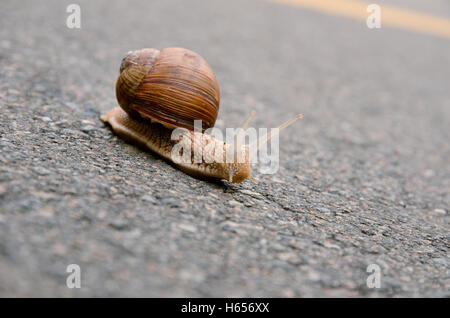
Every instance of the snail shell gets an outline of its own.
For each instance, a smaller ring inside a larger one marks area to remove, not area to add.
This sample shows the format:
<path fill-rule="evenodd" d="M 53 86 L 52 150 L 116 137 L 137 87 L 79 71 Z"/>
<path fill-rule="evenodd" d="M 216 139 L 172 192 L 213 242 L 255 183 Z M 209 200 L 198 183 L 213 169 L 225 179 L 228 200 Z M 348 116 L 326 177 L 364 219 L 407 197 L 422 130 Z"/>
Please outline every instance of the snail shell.
<path fill-rule="evenodd" d="M 116 83 L 116 94 L 120 107 L 132 117 L 140 116 L 160 123 L 169 128 L 186 128 L 194 131 L 194 120 L 202 120 L 202 131 L 214 126 L 218 114 L 220 101 L 220 92 L 216 78 L 211 68 L 203 58 L 196 53 L 184 48 L 167 48 L 160 50 L 150 48 L 129 52 L 122 61 L 120 68 L 120 74 Z"/>

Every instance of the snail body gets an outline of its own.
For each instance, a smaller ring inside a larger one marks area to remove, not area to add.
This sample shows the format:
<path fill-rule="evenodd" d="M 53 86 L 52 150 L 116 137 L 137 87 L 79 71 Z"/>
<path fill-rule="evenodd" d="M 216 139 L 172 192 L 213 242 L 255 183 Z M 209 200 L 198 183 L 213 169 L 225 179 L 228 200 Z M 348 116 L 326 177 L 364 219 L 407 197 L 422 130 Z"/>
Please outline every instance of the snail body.
<path fill-rule="evenodd" d="M 123 110 L 118 106 L 101 116 L 101 120 L 111 126 L 115 133 L 124 139 L 154 152 L 169 161 L 173 162 L 184 172 L 194 177 L 201 179 L 224 179 L 234 183 L 239 183 L 250 177 L 251 173 L 248 148 L 243 146 L 241 150 L 245 159 L 242 163 L 236 162 L 226 163 L 226 154 L 227 148 L 223 141 L 216 139 L 209 135 L 193 131 L 187 131 L 184 141 L 187 141 L 189 147 L 200 147 L 203 149 L 211 143 L 215 143 L 210 149 L 215 149 L 222 148 L 222 160 L 210 162 L 196 162 L 193 159 L 186 162 L 177 163 L 173 161 L 172 152 L 177 142 L 171 138 L 173 130 L 159 123 L 150 121 L 142 118 L 132 118 Z M 195 138 L 201 142 L 197 145 Z M 192 149 L 191 153 L 195 153 L 196 149 Z"/>
<path fill-rule="evenodd" d="M 101 121 L 109 124 L 116 134 L 128 141 L 146 148 L 172 162 L 183 171 L 194 177 L 202 179 L 224 179 L 237 184 L 251 177 L 249 148 L 246 144 L 237 150 L 212 136 L 202 133 L 207 129 L 213 127 L 218 115 L 220 100 L 220 91 L 213 71 L 204 59 L 196 53 L 182 48 L 166 48 L 161 50 L 145 49 L 129 52 L 122 61 L 119 76 L 116 83 L 116 96 L 120 107 L 115 108 L 100 117 Z M 219 156 L 214 151 L 207 154 L 208 160 L 196 161 L 192 155 L 186 161 L 175 161 L 173 155 L 175 148 L 180 142 L 193 153 L 203 153 L 206 148 L 215 149 Z M 182 128 L 184 131 L 182 139 L 173 139 L 173 133 L 175 128 Z M 226 161 L 229 151 L 233 151 L 232 158 L 239 154 L 243 160 Z M 194 124 L 195 120 L 201 120 L 201 131 L 196 130 Z M 284 129 L 294 121 L 290 121 L 279 128 Z"/>

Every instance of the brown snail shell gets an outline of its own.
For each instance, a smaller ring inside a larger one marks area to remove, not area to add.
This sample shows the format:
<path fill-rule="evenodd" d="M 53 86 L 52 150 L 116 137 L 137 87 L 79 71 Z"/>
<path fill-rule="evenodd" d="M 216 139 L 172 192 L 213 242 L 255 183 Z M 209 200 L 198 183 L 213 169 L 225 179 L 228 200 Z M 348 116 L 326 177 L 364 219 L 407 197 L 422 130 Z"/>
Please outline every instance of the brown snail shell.
<path fill-rule="evenodd" d="M 145 49 L 129 52 L 122 61 L 119 76 L 116 83 L 116 95 L 120 107 L 132 117 L 140 116 L 160 123 L 167 127 L 174 128 L 180 127 L 194 130 L 194 120 L 202 120 L 202 131 L 214 126 L 218 114 L 220 101 L 220 93 L 218 83 L 212 70 L 205 60 L 195 52 L 182 48 L 165 48 L 160 51 L 155 49 Z"/>

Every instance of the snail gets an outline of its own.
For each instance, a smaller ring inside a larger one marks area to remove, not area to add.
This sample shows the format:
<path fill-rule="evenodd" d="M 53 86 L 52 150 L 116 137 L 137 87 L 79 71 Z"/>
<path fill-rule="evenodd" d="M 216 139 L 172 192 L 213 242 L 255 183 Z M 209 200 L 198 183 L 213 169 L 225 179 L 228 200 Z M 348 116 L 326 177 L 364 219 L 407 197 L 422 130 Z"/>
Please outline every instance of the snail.
<path fill-rule="evenodd" d="M 123 59 L 120 66 L 120 73 L 116 82 L 116 96 L 120 107 L 116 107 L 100 117 L 101 121 L 110 125 L 113 131 L 125 140 L 151 150 L 167 160 L 172 162 L 184 172 L 194 177 L 202 179 L 224 179 L 234 183 L 239 183 L 251 177 L 249 146 L 244 144 L 237 152 L 245 160 L 228 162 L 224 160 L 211 159 L 198 162 L 191 158 L 182 162 L 176 162 L 172 156 L 174 148 L 180 140 L 173 140 L 172 132 L 177 128 L 182 128 L 186 131 L 184 140 L 194 151 L 208 148 L 222 150 L 219 159 L 224 159 L 230 150 L 229 145 L 205 133 L 205 130 L 214 126 L 219 111 L 220 97 L 219 87 L 215 76 L 211 68 L 203 58 L 195 52 L 182 48 L 167 48 L 160 50 L 148 48 L 135 51 L 130 51 Z M 302 116 L 300 115 L 280 126 L 280 130 L 285 128 Z M 201 120 L 201 131 L 195 129 L 195 120 Z M 266 142 L 272 137 L 270 134 L 259 141 Z M 246 129 L 254 112 L 242 127 Z"/>

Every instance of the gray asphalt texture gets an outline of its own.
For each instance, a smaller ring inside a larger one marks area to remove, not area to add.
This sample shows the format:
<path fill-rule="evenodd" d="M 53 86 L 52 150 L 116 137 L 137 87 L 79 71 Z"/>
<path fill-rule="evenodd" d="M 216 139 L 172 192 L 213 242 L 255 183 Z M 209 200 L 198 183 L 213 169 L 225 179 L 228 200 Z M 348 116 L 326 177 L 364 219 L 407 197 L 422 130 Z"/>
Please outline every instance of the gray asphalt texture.
<path fill-rule="evenodd" d="M 2 1 L 0 5 L 0 296 L 166 296 L 383 297 L 450 297 L 449 287 L 450 111 L 450 40 L 387 27 L 370 31 L 363 22 L 258 0 L 220 1 L 160 1 L 78 1 L 82 10 L 82 26 L 80 30 L 66 28 L 66 1 Z M 258 185 L 249 181 L 236 185 L 225 182 L 211 183 L 193 179 L 153 154 L 124 143 L 98 120 L 99 115 L 116 106 L 114 86 L 122 56 L 129 50 L 147 47 L 163 48 L 172 46 L 186 47 L 201 54 L 215 71 L 223 95 L 217 128 L 239 127 L 252 109 L 258 112 L 253 127 L 274 127 L 301 112 L 305 117 L 280 135 L 280 169 L 276 175 L 263 175 L 254 170 Z M 66 266 L 75 263 L 81 266 L 81 289 L 66 288 Z M 381 289 L 369 289 L 366 284 L 368 264 L 378 264 L 381 270 Z M 438 14 L 450 18 L 450 7 L 446 1 Z M 415 1 L 415 10 L 427 5 Z"/>

